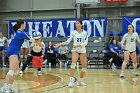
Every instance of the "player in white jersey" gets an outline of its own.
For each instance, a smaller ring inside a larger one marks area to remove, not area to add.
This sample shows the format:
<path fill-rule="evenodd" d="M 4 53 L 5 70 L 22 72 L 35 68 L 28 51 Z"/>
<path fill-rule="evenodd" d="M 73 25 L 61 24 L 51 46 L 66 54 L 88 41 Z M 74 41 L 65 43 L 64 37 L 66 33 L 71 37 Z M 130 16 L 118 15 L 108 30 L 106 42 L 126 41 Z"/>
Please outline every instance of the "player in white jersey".
<path fill-rule="evenodd" d="M 24 63 L 22 68 L 20 72 L 19 73 L 19 74 L 23 74 L 23 73 L 25 70 L 27 66 L 27 64 L 28 66 L 30 62 L 31 63 L 34 55 L 35 56 L 40 56 L 41 57 L 42 56 L 43 57 L 45 50 L 45 45 L 43 41 L 42 40 L 42 36 L 40 32 L 39 31 L 35 31 L 33 34 L 33 38 L 35 39 L 36 43 L 33 43 L 29 46 L 28 55 L 26 62 Z M 38 68 L 38 74 L 41 74 L 41 68 Z"/>
<path fill-rule="evenodd" d="M 5 44 L 8 43 L 8 39 L 7 38 L 3 36 L 2 32 L 0 32 L 0 53 L 2 57 L 3 66 L 6 66 L 5 61 Z"/>
<path fill-rule="evenodd" d="M 128 62 L 130 57 L 131 57 L 133 64 L 133 70 L 134 68 L 133 73 L 135 76 L 138 76 L 137 69 L 137 64 L 136 49 L 136 42 L 140 43 L 140 39 L 137 33 L 137 32 L 134 31 L 134 26 L 133 25 L 129 25 L 128 28 L 128 33 L 127 33 L 124 35 L 122 40 L 121 43 L 122 48 L 125 50 L 124 55 L 124 61 L 122 65 L 120 76 L 120 78 L 124 78 L 124 71 L 126 67 L 126 65 Z"/>
<path fill-rule="evenodd" d="M 85 45 L 86 46 L 88 42 L 88 37 L 87 32 L 83 30 L 83 28 L 82 21 L 78 20 L 77 22 L 76 20 L 76 30 L 71 32 L 70 37 L 66 42 L 63 42 L 59 44 L 56 44 L 55 47 L 57 47 L 61 45 L 65 45 L 69 44 L 72 40 L 74 41 L 73 45 L 72 54 L 72 62 L 70 72 L 70 82 L 68 84 L 69 87 L 72 87 L 73 86 L 75 81 L 74 74 L 75 68 L 78 58 L 78 57 L 80 53 L 80 59 L 82 66 L 82 70 L 80 74 L 80 78 L 78 80 L 77 84 L 83 86 L 84 86 L 87 84 L 83 82 L 83 79 L 86 71 L 87 65 L 86 49 Z"/>

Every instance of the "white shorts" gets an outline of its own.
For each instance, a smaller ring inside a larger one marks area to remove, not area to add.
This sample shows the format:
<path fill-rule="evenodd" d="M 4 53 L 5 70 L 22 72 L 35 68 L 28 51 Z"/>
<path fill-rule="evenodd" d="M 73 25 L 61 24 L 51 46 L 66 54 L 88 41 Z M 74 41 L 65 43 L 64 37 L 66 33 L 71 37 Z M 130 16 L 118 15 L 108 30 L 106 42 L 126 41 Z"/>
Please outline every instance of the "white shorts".
<path fill-rule="evenodd" d="M 72 48 L 71 52 L 84 53 L 86 53 L 86 48 L 84 47 L 80 47 L 82 48 Z"/>
<path fill-rule="evenodd" d="M 29 46 L 29 41 L 28 40 L 24 40 L 24 42 L 21 47 L 22 48 L 28 48 Z"/>

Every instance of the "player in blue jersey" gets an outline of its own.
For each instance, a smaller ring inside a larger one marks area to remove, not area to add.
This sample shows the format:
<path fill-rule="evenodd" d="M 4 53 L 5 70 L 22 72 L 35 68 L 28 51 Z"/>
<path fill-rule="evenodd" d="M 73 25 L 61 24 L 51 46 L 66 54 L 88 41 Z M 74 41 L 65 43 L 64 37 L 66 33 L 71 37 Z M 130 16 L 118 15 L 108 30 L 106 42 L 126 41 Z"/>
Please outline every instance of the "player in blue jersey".
<path fill-rule="evenodd" d="M 15 32 L 14 38 L 12 39 L 10 44 L 9 45 L 8 50 L 7 48 L 7 52 L 6 54 L 8 58 L 9 56 L 9 70 L 7 74 L 5 79 L 5 83 L 3 87 L 2 86 L 1 90 L 3 93 L 18 92 L 17 91 L 16 89 L 12 87 L 12 85 L 14 81 L 14 76 L 19 69 L 19 64 L 18 55 L 20 51 L 20 49 L 24 41 L 24 39 L 31 40 L 29 41 L 34 42 L 34 39 L 33 39 L 23 31 L 25 28 L 25 22 L 23 20 L 19 19 L 13 27 L 13 28 Z"/>

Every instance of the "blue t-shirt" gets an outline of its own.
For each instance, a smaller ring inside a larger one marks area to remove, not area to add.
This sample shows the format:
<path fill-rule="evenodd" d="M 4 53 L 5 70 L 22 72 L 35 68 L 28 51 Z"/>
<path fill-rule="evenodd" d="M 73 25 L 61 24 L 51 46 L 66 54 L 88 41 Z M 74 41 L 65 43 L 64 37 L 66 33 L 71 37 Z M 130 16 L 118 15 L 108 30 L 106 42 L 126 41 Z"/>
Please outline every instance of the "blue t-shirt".
<path fill-rule="evenodd" d="M 112 52 L 111 49 L 112 49 L 116 52 L 118 53 L 120 49 L 121 51 L 121 47 L 118 45 L 109 44 L 111 45 L 109 47 L 111 52 Z"/>
<path fill-rule="evenodd" d="M 13 54 L 14 54 L 18 55 L 20 51 L 20 49 L 24 41 L 24 39 L 25 39 L 29 40 L 30 38 L 29 34 L 27 34 L 23 31 L 22 30 L 18 30 L 15 34 L 14 38 L 12 39 L 10 43 L 6 53 L 7 57 L 8 57 Z"/>
<path fill-rule="evenodd" d="M 56 49 L 53 47 L 51 47 L 51 51 L 53 55 L 56 55 Z M 45 49 L 45 55 L 49 54 L 48 53 L 49 50 L 50 52 L 50 50 L 47 46 Z"/>

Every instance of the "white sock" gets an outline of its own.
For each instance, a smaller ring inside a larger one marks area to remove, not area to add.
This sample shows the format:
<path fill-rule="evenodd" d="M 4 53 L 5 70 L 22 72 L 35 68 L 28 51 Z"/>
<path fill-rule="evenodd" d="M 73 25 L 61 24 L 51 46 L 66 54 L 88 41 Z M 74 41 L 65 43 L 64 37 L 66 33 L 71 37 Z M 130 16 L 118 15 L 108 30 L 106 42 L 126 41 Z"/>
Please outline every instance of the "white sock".
<path fill-rule="evenodd" d="M 122 64 L 121 70 L 124 71 L 126 67 L 127 62 L 124 61 Z"/>
<path fill-rule="evenodd" d="M 112 57 L 109 61 L 111 63 L 113 59 Z"/>

